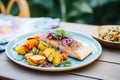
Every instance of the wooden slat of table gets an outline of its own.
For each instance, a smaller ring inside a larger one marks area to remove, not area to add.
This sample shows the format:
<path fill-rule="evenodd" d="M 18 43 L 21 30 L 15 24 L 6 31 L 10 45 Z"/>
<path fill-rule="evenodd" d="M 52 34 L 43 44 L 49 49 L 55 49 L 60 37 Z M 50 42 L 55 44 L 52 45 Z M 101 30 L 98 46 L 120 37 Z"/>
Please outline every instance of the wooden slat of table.
<path fill-rule="evenodd" d="M 79 75 L 80 79 L 82 77 L 84 79 L 101 79 L 116 80 L 120 78 L 120 74 L 118 74 L 120 70 L 120 65 L 116 64 L 113 64 L 104 62 L 96 61 L 93 63 L 85 67 L 71 71 L 69 71 L 66 73 L 66 72 L 56 72 L 52 73 L 50 72 L 46 72 L 38 71 L 22 67 L 23 66 L 18 65 L 15 63 L 14 63 L 11 61 L 0 60 L 0 75 L 7 76 L 5 77 L 15 78 L 15 80 L 18 76 L 18 78 L 22 77 L 23 79 L 27 77 L 25 76 L 31 76 L 31 78 L 33 74 L 34 75 L 33 78 L 34 76 L 37 80 L 38 77 L 44 78 L 45 78 L 46 75 L 48 78 L 53 75 L 54 75 L 57 77 L 63 77 L 63 75 L 67 75 L 65 76 L 69 77 L 69 75 L 70 73 L 71 74 L 71 78 L 75 75 L 76 75 Z M 77 78 L 79 76 L 77 76 L 76 76 L 76 80 Z M 19 74 L 20 75 L 15 75 L 15 74 Z M 60 76 L 56 76 L 58 75 L 60 75 Z M 62 74 L 64 73 L 66 74 Z M 74 74 L 73 76 L 72 74 Z M 69 74 L 68 74 L 67 73 L 69 73 Z M 16 76 L 13 76 L 14 75 Z M 42 77 L 41 76 L 42 74 Z"/>
<path fill-rule="evenodd" d="M 3 53 L 0 53 L 0 60 L 9 60 L 5 52 L 1 52 Z"/>
<path fill-rule="evenodd" d="M 103 46 L 103 51 L 101 57 L 100 55 L 100 59 L 99 57 L 98 60 L 110 62 L 115 63 L 120 65 L 120 50 L 112 49 L 104 47 Z"/>
<path fill-rule="evenodd" d="M 90 36 L 91 35 L 91 31 L 96 27 L 97 27 L 99 26 L 91 25 L 79 24 L 71 23 L 61 22 L 60 27 L 59 29 L 63 29 L 71 31 L 74 31 L 79 33 L 79 32 Z M 103 47 L 103 51 L 102 54 L 98 60 L 106 61 L 120 64 L 120 50 L 117 50 Z"/>
<path fill-rule="evenodd" d="M 0 76 L 4 76 L 12 79 L 21 80 L 94 80 L 96 79 L 92 78 L 76 75 L 67 73 L 68 72 L 46 72 L 34 70 L 22 67 L 22 66 L 17 65 L 11 61 L 5 60 L 0 60 Z"/>
<path fill-rule="evenodd" d="M 84 75 L 94 77 L 103 79 L 108 80 L 119 80 L 120 78 L 120 73 L 119 75 L 120 71 L 120 65 L 116 64 L 113 64 L 99 61 L 95 61 L 95 62 L 85 67 L 71 71 L 69 72 L 71 73 L 79 75 Z"/>

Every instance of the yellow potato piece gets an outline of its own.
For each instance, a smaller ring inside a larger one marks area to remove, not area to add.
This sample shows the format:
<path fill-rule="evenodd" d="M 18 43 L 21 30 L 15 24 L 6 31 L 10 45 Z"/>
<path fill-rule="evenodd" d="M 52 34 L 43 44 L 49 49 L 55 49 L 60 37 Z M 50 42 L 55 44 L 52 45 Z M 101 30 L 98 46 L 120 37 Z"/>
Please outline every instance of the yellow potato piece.
<path fill-rule="evenodd" d="M 26 59 L 34 54 L 32 53 L 28 53 L 26 54 L 25 54 L 24 58 L 25 56 L 25 60 Z"/>
<path fill-rule="evenodd" d="M 35 63 L 30 60 L 30 56 L 33 56 L 33 53 L 26 53 L 28 54 L 24 54 L 26 55 L 24 56 L 28 63 L 33 66 L 37 66 L 38 64 Z"/>
<path fill-rule="evenodd" d="M 39 55 L 34 55 L 29 57 L 31 61 L 37 64 L 40 64 L 44 62 L 46 58 L 46 57 Z"/>
<path fill-rule="evenodd" d="M 39 64 L 34 63 L 30 58 L 29 56 L 27 59 L 27 60 L 29 64 L 33 66 L 37 66 Z"/>
<path fill-rule="evenodd" d="M 43 51 L 39 51 L 38 55 L 40 55 L 44 56 L 44 55 Z"/>
<path fill-rule="evenodd" d="M 56 50 L 55 55 L 53 62 L 54 67 L 55 66 L 59 66 L 61 64 L 62 60 L 62 58 L 59 52 L 57 51 Z"/>
<path fill-rule="evenodd" d="M 55 56 L 55 49 L 53 48 L 46 48 L 44 52 L 43 50 L 43 52 L 47 58 L 50 62 L 53 62 L 53 60 Z"/>
<path fill-rule="evenodd" d="M 53 62 L 53 60 L 55 56 L 55 49 L 52 48 L 49 56 L 48 55 L 48 60 L 51 62 Z"/>
<path fill-rule="evenodd" d="M 47 47 L 41 43 L 38 44 L 38 49 L 42 50 L 42 51 L 46 49 Z"/>
<path fill-rule="evenodd" d="M 16 52 L 17 52 L 22 55 L 24 55 L 26 52 L 24 47 L 22 46 L 18 46 L 15 48 Z"/>
<path fill-rule="evenodd" d="M 51 50 L 51 48 L 46 48 L 43 52 L 47 58 L 49 57 Z"/>

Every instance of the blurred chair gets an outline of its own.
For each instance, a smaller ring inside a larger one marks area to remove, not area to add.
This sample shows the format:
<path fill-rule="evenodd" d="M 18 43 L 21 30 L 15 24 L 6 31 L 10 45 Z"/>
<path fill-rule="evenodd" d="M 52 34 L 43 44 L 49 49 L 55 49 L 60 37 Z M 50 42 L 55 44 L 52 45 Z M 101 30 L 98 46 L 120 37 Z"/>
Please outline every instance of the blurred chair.
<path fill-rule="evenodd" d="M 9 2 L 7 6 L 8 7 L 5 7 L 2 1 L 3 0 L 0 0 L 0 13 L 7 15 L 9 15 L 12 9 L 12 7 L 16 1 L 17 5 L 18 4 L 20 10 L 20 14 L 19 12 L 18 16 L 23 17 L 30 17 L 30 12 L 28 4 L 26 0 L 9 0 Z"/>

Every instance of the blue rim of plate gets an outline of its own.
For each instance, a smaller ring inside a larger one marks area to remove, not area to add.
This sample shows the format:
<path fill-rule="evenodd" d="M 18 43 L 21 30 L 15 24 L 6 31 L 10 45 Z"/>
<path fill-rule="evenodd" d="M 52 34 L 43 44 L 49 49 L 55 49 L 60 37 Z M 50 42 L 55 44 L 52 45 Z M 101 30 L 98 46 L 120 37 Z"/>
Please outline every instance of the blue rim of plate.
<path fill-rule="evenodd" d="M 96 60 L 101 54 L 102 52 L 102 48 L 100 44 L 97 42 L 99 41 L 97 41 L 91 37 L 88 36 L 81 33 L 79 33 L 68 31 L 69 32 L 73 34 L 75 35 L 73 36 L 77 36 L 72 38 L 76 39 L 74 38 L 79 39 L 77 38 L 82 39 L 83 37 L 83 40 L 82 40 L 78 40 L 79 43 L 81 41 L 82 44 L 82 42 L 88 44 L 85 46 L 87 46 L 93 50 L 93 53 L 88 56 L 83 60 L 82 60 L 79 62 L 83 64 L 74 65 L 70 67 L 55 67 L 51 68 L 43 67 L 33 66 L 26 64 L 22 63 L 19 61 L 18 61 L 14 58 L 12 58 L 14 57 L 10 55 L 14 54 L 13 46 L 17 45 L 19 44 L 15 42 L 18 42 L 23 41 L 21 39 L 25 40 L 26 39 L 33 36 L 42 33 L 40 32 L 45 32 L 43 31 L 36 31 L 38 32 L 33 32 L 22 35 L 15 39 L 11 41 L 7 44 L 6 51 L 6 55 L 7 55 L 9 59 L 16 63 L 25 67 L 37 70 L 46 71 L 64 71 L 71 70 L 75 69 L 80 68 L 89 64 Z M 87 43 L 84 41 L 88 41 Z M 77 59 L 76 63 L 78 61 Z M 90 47 L 93 46 L 92 48 Z"/>

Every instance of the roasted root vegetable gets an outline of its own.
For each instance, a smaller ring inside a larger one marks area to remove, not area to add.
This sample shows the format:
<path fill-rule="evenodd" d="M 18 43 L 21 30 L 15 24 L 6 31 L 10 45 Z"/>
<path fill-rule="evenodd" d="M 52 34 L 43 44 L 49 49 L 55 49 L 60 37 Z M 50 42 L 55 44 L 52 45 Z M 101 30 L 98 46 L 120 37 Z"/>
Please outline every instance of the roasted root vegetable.
<path fill-rule="evenodd" d="M 55 56 L 55 49 L 53 48 L 48 48 L 46 49 L 44 50 L 46 51 L 43 51 L 44 54 L 50 62 L 53 62 L 53 60 Z"/>
<path fill-rule="evenodd" d="M 62 53 L 61 56 L 63 60 L 67 60 L 68 58 L 68 53 Z"/>
<path fill-rule="evenodd" d="M 33 57 L 33 53 L 29 53 L 25 54 L 25 57 L 28 63 L 33 66 L 37 66 L 39 64 L 34 63 L 30 58 L 32 55 Z"/>
<path fill-rule="evenodd" d="M 46 57 L 39 55 L 33 55 L 33 53 L 29 53 L 25 55 L 25 57 L 27 61 L 30 65 L 35 66 L 39 65 L 45 61 Z"/>
<path fill-rule="evenodd" d="M 28 63 L 33 66 L 37 66 L 38 64 L 33 62 L 30 58 L 29 56 L 27 59 L 27 61 Z"/>
<path fill-rule="evenodd" d="M 44 51 L 39 51 L 38 55 L 40 55 L 45 56 L 43 52 Z"/>
<path fill-rule="evenodd" d="M 60 65 L 62 61 L 62 57 L 61 57 L 60 53 L 53 48 L 47 48 L 47 50 L 46 48 L 44 52 L 43 52 L 47 58 L 51 63 L 52 61 L 54 66 L 59 66 Z"/>
<path fill-rule="evenodd" d="M 32 38 L 28 38 L 26 42 L 29 46 L 29 49 L 31 49 L 38 46 L 38 42 L 39 43 L 37 39 Z"/>
<path fill-rule="evenodd" d="M 41 43 L 38 44 L 38 49 L 42 50 L 42 51 L 46 49 L 47 47 Z"/>
<path fill-rule="evenodd" d="M 46 58 L 46 57 L 39 55 L 32 55 L 34 56 L 30 56 L 29 59 L 33 62 L 39 65 L 40 64 L 44 62 Z"/>
<path fill-rule="evenodd" d="M 37 35 L 33 37 L 34 39 L 39 40 L 40 38 L 41 37 Z"/>
<path fill-rule="evenodd" d="M 15 51 L 22 55 L 24 55 L 26 52 L 25 48 L 21 45 L 19 47 L 18 45 L 15 49 Z"/>
<path fill-rule="evenodd" d="M 26 59 L 34 54 L 32 53 L 28 53 L 26 54 L 25 54 L 24 58 L 25 56 L 25 60 Z"/>
<path fill-rule="evenodd" d="M 53 60 L 53 65 L 55 66 L 59 66 L 62 62 L 62 58 L 59 52 L 57 50 L 55 53 L 55 56 Z"/>
<path fill-rule="evenodd" d="M 38 48 L 39 49 L 43 51 L 44 49 L 45 51 L 45 49 L 50 47 L 48 44 L 43 41 L 39 41 Z"/>

